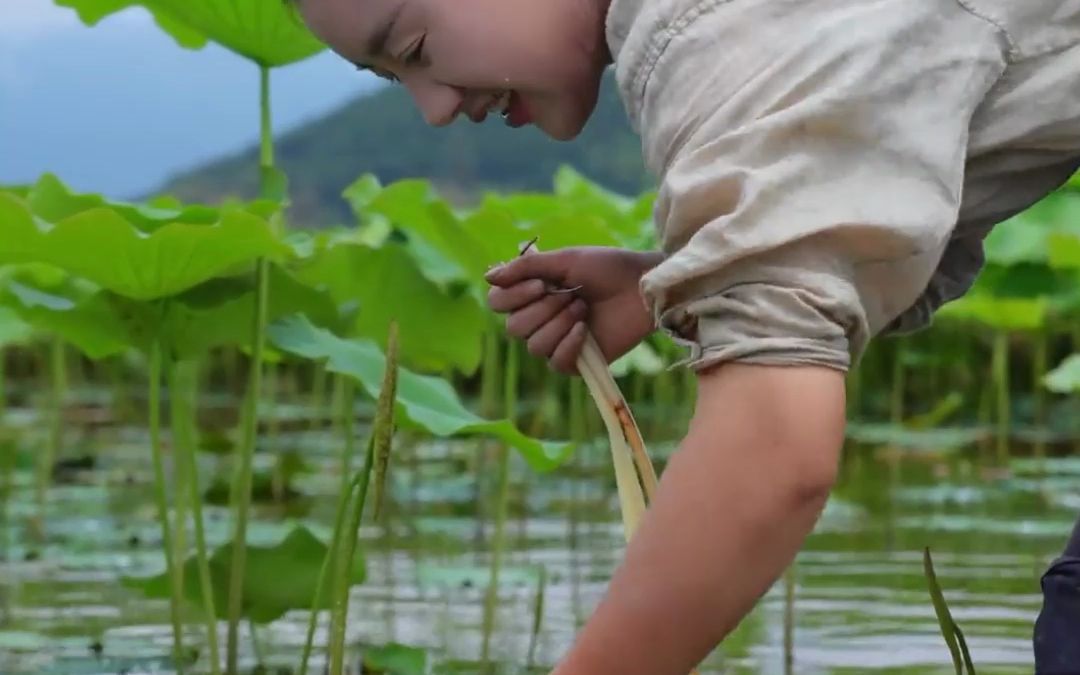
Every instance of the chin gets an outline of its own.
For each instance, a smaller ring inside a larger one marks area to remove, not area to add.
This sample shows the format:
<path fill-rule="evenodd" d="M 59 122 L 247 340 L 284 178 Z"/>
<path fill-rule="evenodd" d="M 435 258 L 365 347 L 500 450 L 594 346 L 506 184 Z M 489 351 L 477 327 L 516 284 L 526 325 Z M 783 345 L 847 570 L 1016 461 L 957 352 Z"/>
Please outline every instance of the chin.
<path fill-rule="evenodd" d="M 556 141 L 572 141 L 580 135 L 595 110 L 596 97 L 582 105 L 577 105 L 570 109 L 557 111 L 561 113 L 550 120 L 543 120 L 537 125 L 547 135 Z"/>

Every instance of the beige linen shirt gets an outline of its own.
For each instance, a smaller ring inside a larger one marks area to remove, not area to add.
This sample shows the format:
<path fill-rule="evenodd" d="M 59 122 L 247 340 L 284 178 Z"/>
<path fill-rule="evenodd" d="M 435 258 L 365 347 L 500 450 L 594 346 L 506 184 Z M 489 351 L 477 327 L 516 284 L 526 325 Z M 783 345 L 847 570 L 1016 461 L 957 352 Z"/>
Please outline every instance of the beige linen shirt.
<path fill-rule="evenodd" d="M 690 365 L 699 368 L 730 360 L 768 364 L 816 364 L 846 370 L 861 354 L 871 336 L 921 329 L 941 304 L 966 292 L 983 264 L 982 242 L 991 227 L 1057 188 L 1080 164 L 1080 0 L 612 0 L 606 25 L 620 93 L 634 128 L 641 133 L 646 166 L 661 179 L 655 217 L 666 259 L 642 279 L 642 292 L 660 327 L 691 348 Z"/>

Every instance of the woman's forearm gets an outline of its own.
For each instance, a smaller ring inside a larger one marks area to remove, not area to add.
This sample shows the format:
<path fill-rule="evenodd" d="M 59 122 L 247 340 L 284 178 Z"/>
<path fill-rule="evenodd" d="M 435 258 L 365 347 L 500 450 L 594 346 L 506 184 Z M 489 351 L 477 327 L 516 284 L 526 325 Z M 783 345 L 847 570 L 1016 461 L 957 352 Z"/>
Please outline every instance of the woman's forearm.
<path fill-rule="evenodd" d="M 690 431 L 664 473 L 658 493 L 600 605 L 554 675 L 683 675 L 698 664 L 742 619 L 791 562 L 816 521 L 831 489 L 843 436 L 844 416 L 843 374 L 815 368 L 766 368 L 732 365 L 701 376 L 697 410 Z"/>

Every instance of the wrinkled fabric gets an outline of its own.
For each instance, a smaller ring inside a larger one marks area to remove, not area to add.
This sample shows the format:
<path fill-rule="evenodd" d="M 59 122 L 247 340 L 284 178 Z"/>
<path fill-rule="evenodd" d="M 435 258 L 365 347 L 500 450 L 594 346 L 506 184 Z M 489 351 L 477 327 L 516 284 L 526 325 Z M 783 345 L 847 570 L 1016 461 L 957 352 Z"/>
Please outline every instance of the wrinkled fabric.
<path fill-rule="evenodd" d="M 1043 601 L 1033 629 L 1033 643 L 1035 662 L 1035 675 L 1074 675 L 1080 671 L 1080 584 L 1080 519 L 1078 519 L 1062 554 L 1054 560 L 1040 579 Z"/>
<path fill-rule="evenodd" d="M 619 90 L 633 127 L 640 133 L 646 166 L 660 179 L 655 218 L 665 260 L 642 279 L 641 291 L 660 328 L 692 350 L 687 363 L 698 369 L 732 360 L 773 365 L 811 364 L 846 370 L 861 354 L 871 336 L 923 329 L 940 305 L 965 293 L 984 263 L 982 243 L 992 226 L 1031 205 L 1064 182 L 1080 163 L 1080 0 L 612 0 L 606 24 Z"/>

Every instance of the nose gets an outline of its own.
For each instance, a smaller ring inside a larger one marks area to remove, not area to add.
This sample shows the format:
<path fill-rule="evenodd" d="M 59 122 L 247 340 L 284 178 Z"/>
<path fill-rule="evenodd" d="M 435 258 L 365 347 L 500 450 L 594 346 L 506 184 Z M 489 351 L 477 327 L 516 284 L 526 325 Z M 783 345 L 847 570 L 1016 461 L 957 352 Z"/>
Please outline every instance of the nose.
<path fill-rule="evenodd" d="M 463 108 L 465 97 L 463 89 L 431 80 L 418 78 L 410 78 L 409 82 L 404 82 L 426 122 L 432 126 L 439 127 L 448 125 L 454 121 Z"/>

